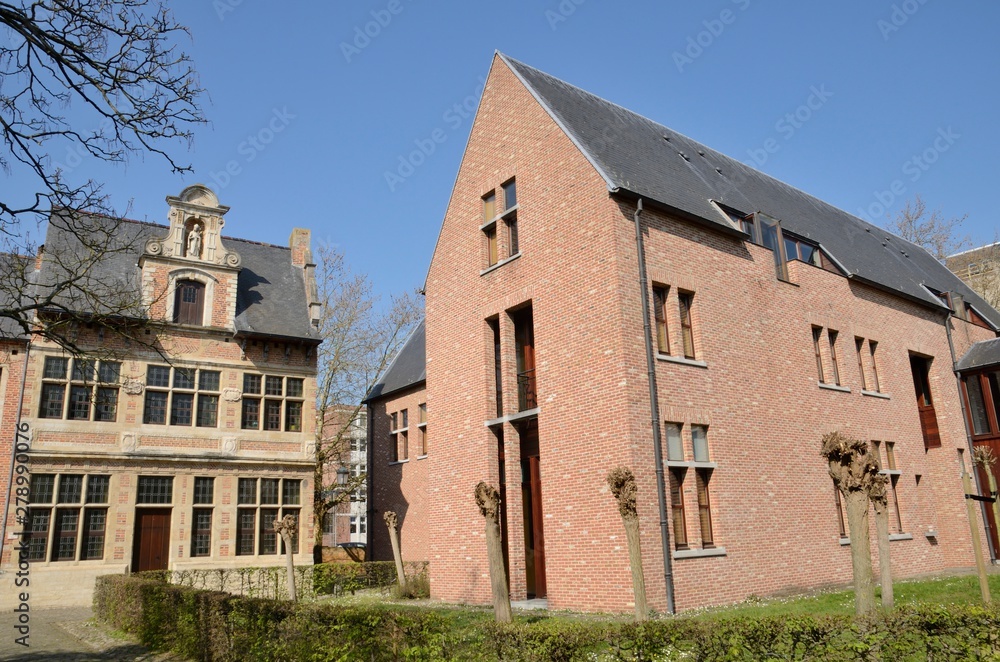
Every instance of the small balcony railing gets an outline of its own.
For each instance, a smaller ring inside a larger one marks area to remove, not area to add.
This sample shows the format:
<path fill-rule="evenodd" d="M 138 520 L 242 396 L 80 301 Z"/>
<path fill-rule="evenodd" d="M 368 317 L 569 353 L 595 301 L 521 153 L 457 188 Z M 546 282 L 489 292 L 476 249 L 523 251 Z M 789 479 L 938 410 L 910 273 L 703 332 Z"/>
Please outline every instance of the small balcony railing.
<path fill-rule="evenodd" d="M 535 408 L 537 405 L 536 393 L 535 370 L 531 369 L 517 374 L 519 411 L 523 411 Z"/>

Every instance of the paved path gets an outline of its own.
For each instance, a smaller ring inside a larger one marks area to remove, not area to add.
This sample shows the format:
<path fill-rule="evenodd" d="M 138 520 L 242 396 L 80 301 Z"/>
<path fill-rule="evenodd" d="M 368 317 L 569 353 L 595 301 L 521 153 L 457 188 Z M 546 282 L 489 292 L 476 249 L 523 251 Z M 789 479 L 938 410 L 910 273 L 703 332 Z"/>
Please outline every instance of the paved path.
<path fill-rule="evenodd" d="M 143 647 L 114 637 L 104 628 L 91 621 L 93 615 L 90 608 L 64 608 L 56 609 L 32 610 L 30 614 L 28 647 L 17 644 L 14 639 L 21 636 L 14 628 L 18 625 L 17 615 L 8 611 L 0 613 L 0 660 L 15 662 L 97 662 L 120 661 L 166 662 L 181 659 L 167 654 L 153 654 Z"/>

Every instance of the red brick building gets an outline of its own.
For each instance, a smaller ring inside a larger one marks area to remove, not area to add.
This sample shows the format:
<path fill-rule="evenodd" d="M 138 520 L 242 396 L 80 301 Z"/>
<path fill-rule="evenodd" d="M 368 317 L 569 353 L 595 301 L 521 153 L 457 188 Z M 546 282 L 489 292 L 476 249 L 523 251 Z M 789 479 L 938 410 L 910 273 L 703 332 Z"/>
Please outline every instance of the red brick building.
<path fill-rule="evenodd" d="M 975 343 L 996 338 L 1000 315 L 924 250 L 659 124 L 502 55 L 495 56 L 433 255 L 426 283 L 426 328 L 400 354 L 408 370 L 392 370 L 370 399 L 372 521 L 388 509 L 400 511 L 404 556 L 429 560 L 433 598 L 486 604 L 490 598 L 483 522 L 472 495 L 480 479 L 499 487 L 503 500 L 503 528 L 512 599 L 545 596 L 551 609 L 628 610 L 633 599 L 624 531 L 604 478 L 611 468 L 626 464 L 637 476 L 646 588 L 655 610 L 666 611 L 671 590 L 678 611 L 796 588 L 850 582 L 851 565 L 843 515 L 819 447 L 822 435 L 837 429 L 875 442 L 891 486 L 892 563 L 897 577 L 972 565 L 973 558 L 959 469 L 971 446 L 955 364 Z M 414 410 L 424 402 L 433 438 L 426 450 L 414 453 Z M 373 558 L 388 558 L 380 531 L 373 535 Z M 425 374 L 415 367 L 426 340 Z"/>
<path fill-rule="evenodd" d="M 61 291 L 39 314 L 48 320 L 66 318 L 65 332 L 79 352 L 36 337 L 26 355 L 1 354 L 4 444 L 11 440 L 10 426 L 18 419 L 30 426 L 30 486 L 18 504 L 6 488 L 8 521 L 1 574 L 6 600 L 16 599 L 13 571 L 21 560 L 29 562 L 31 606 L 88 604 L 96 575 L 158 569 L 228 568 L 284 564 L 282 546 L 271 525 L 276 516 L 295 515 L 300 523 L 294 552 L 296 564 L 312 564 L 316 365 L 318 302 L 314 301 L 309 230 L 294 229 L 287 248 L 222 235 L 228 210 L 209 189 L 196 184 L 167 199 L 167 226 L 83 215 L 70 224 L 61 215 L 49 223 L 45 244 L 32 279 L 43 302 L 50 284 L 75 271 L 90 237 L 97 237 L 108 250 L 84 274 L 96 294 L 82 297 L 80 288 Z M 88 315 L 108 309 L 121 312 L 122 334 L 88 322 Z M 19 381 L 22 365 L 26 372 L 22 394 Z M 12 542 L 24 545 L 11 557 Z"/>

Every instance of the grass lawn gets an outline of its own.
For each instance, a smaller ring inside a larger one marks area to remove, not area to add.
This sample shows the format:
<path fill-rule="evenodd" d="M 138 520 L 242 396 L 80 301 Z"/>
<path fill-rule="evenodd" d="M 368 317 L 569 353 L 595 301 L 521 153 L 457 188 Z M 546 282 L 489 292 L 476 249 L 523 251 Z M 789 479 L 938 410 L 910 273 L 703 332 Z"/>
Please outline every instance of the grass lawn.
<path fill-rule="evenodd" d="M 852 615 L 854 611 L 854 592 L 849 589 L 821 592 L 777 598 L 752 598 L 739 604 L 683 612 L 680 617 L 711 620 L 722 619 L 792 615 Z M 919 603 L 950 604 L 979 604 L 981 599 L 977 575 L 963 574 L 916 580 L 901 580 L 894 584 L 895 605 Z M 387 592 L 373 591 L 329 600 L 329 603 L 369 607 L 379 605 L 433 610 L 459 627 L 466 627 L 483 619 L 492 619 L 492 607 L 452 605 L 426 600 L 393 600 Z M 631 614 L 601 614 L 554 611 L 515 611 L 517 620 L 530 621 L 553 619 L 581 621 L 607 621 L 630 620 Z M 991 592 L 995 600 L 1000 601 L 1000 574 L 989 575 Z M 880 592 L 876 586 L 876 604 L 880 606 Z"/>

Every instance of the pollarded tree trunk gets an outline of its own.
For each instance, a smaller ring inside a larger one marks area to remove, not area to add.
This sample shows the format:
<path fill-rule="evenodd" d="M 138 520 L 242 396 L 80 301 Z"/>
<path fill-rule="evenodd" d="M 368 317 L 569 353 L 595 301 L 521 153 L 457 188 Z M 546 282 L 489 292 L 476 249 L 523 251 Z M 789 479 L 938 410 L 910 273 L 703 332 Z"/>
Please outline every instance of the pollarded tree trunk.
<path fill-rule="evenodd" d="M 636 619 L 645 621 L 648 617 L 648 607 L 646 596 L 640 544 L 639 523 L 636 506 L 636 496 L 637 488 L 633 473 L 627 467 L 619 467 L 608 473 L 607 481 L 614 497 L 616 497 L 626 534 L 633 585 Z"/>
<path fill-rule="evenodd" d="M 830 476 L 841 493 L 846 507 L 850 537 L 856 612 L 859 616 L 874 609 L 874 593 L 868 517 L 870 495 L 873 481 L 880 481 L 884 478 L 879 475 L 877 462 L 870 452 L 867 441 L 847 437 L 838 431 L 823 436 L 821 454 L 828 459 Z"/>
<path fill-rule="evenodd" d="M 876 531 L 880 565 L 880 578 L 882 605 L 886 610 L 894 607 L 894 595 L 892 579 L 889 537 L 889 518 L 885 476 L 879 475 L 876 480 L 872 480 L 870 484 L 869 497 L 874 508 Z"/>
<path fill-rule="evenodd" d="M 484 482 L 480 482 L 475 489 L 475 496 L 476 502 L 485 520 L 487 550 L 495 617 L 498 622 L 510 622 L 512 618 L 508 587 L 503 558 L 500 521 L 499 520 L 500 496 L 496 489 Z"/>
<path fill-rule="evenodd" d="M 401 589 L 405 589 L 406 581 L 401 553 L 397 527 L 398 521 L 397 514 L 393 511 L 386 511 L 383 516 L 388 529 L 392 549 L 397 572 L 397 578 L 398 584 Z"/>
<path fill-rule="evenodd" d="M 287 515 L 283 518 L 273 520 L 273 527 L 276 533 L 280 536 L 284 543 L 286 551 L 286 559 L 287 577 L 289 597 L 293 603 L 297 600 L 295 581 L 293 557 L 292 537 L 292 533 L 297 527 L 297 521 L 295 516 L 291 515 Z"/>

